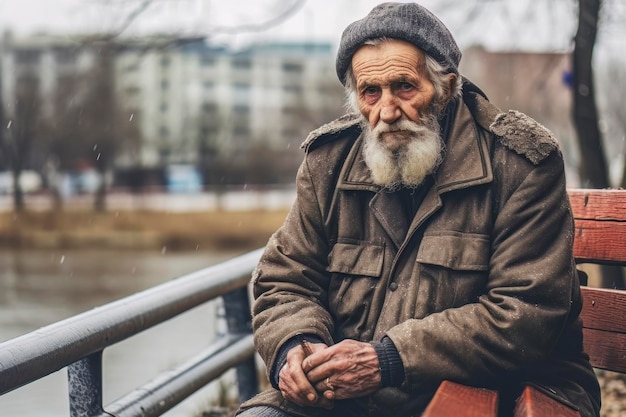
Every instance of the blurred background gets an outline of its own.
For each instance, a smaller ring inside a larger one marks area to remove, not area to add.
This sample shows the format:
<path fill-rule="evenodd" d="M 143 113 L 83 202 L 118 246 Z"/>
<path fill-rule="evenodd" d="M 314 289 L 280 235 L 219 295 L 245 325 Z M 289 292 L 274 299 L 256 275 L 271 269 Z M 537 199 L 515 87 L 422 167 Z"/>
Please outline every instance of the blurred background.
<path fill-rule="evenodd" d="M 300 146 L 309 131 L 345 113 L 344 94 L 333 67 L 341 31 L 380 2 L 369 0 L 0 0 L 0 341 L 264 245 L 271 233 L 280 225 L 294 197 L 294 177 L 303 155 Z M 596 188 L 625 186 L 626 111 L 626 0 L 422 0 L 450 29 L 462 49 L 461 73 L 480 86 L 499 108 L 524 111 L 553 131 L 562 146 L 569 186 Z M 220 330 L 221 305 L 217 302 L 105 351 L 105 404 L 209 343 Z M 1 416 L 67 416 L 64 372 L 60 372 L 21 390 L 0 397 Z M 220 399 L 221 386 L 211 386 L 166 415 L 195 416 Z M 623 279 L 618 273 L 598 285 L 624 288 Z M 181 333 L 201 323 L 207 332 Z"/>

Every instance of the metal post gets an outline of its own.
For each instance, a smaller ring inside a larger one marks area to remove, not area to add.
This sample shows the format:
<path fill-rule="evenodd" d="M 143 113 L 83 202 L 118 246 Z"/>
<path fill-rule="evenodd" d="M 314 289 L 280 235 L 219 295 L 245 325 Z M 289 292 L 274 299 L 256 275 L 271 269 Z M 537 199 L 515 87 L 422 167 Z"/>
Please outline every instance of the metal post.
<path fill-rule="evenodd" d="M 226 294 L 223 297 L 228 329 L 230 334 L 239 334 L 243 333 L 248 334 L 251 332 L 251 317 L 249 300 L 247 288 L 243 287 Z M 258 391 L 258 377 L 255 364 L 254 355 L 236 367 L 239 395 L 239 401 L 243 402 L 255 395 Z"/>
<path fill-rule="evenodd" d="M 98 416 L 103 413 L 102 404 L 102 351 L 98 351 L 68 366 L 69 402 L 70 400 L 70 417 L 89 417 Z"/>

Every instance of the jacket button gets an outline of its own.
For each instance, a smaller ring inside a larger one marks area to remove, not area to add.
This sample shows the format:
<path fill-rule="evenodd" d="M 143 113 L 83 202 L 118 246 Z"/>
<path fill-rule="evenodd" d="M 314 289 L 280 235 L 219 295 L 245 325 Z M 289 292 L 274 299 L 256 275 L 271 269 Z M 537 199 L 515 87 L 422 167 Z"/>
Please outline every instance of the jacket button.
<path fill-rule="evenodd" d="M 389 288 L 391 291 L 395 291 L 398 287 L 398 284 L 395 282 L 393 282 L 389 284 Z"/>

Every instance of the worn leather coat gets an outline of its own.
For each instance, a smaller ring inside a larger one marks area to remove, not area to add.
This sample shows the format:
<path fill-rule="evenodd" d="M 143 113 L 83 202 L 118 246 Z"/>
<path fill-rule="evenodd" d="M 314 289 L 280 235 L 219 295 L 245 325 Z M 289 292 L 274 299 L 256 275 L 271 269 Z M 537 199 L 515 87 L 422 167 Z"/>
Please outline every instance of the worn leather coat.
<path fill-rule="evenodd" d="M 253 278 L 253 322 L 256 348 L 270 370 L 281 345 L 298 333 L 315 334 L 329 345 L 347 338 L 363 341 L 379 340 L 387 334 L 400 352 L 406 379 L 400 388 L 385 388 L 367 398 L 366 415 L 419 415 L 420 408 L 443 379 L 495 389 L 513 396 L 528 382 L 579 409 L 583 417 L 599 415 L 599 386 L 582 346 L 579 284 L 572 253 L 573 221 L 566 191 L 562 156 L 550 132 L 527 116 L 513 111 L 502 113 L 468 82 L 447 131 L 445 158 L 414 217 L 407 217 L 401 197 L 374 184 L 361 155 L 363 143 L 355 116 L 347 116 L 313 132 L 304 144 L 307 153 L 297 175 L 297 198 L 283 226 L 271 237 Z M 269 404 L 303 416 L 325 415 L 323 410 L 300 408 L 282 399 L 279 391 L 270 389 L 243 406 Z"/>

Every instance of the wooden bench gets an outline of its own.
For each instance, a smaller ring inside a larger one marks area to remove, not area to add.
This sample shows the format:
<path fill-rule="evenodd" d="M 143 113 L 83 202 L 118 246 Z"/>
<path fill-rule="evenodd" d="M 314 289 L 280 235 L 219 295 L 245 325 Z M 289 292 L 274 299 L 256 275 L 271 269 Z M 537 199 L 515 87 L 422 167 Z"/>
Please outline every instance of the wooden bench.
<path fill-rule="evenodd" d="M 572 189 L 568 191 L 575 219 L 575 235 L 574 254 L 578 264 L 601 264 L 626 266 L 626 190 L 596 190 Z M 626 291 L 596 288 L 582 286 L 583 303 L 582 316 L 585 350 L 589 354 L 592 367 L 626 374 Z M 422 417 L 498 417 L 498 392 L 486 389 L 466 386 L 450 381 L 443 381 Z M 527 386 L 516 403 L 513 417 L 580 417 L 578 411 L 556 400 L 533 387 Z"/>

